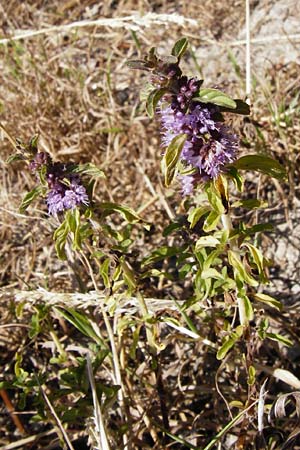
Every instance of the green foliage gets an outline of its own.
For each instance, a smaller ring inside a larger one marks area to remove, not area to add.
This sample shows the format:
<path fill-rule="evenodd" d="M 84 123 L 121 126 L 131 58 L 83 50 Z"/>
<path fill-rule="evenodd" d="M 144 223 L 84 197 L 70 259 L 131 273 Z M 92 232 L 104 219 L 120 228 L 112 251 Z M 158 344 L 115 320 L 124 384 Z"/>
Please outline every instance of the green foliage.
<path fill-rule="evenodd" d="M 54 308 L 63 318 L 69 322 L 83 334 L 88 337 L 95 341 L 95 343 L 104 347 L 105 348 L 106 346 L 100 334 L 96 332 L 96 328 L 91 319 L 89 319 L 86 315 L 79 312 L 72 308 L 63 309 L 59 308 Z"/>
<path fill-rule="evenodd" d="M 217 359 L 220 360 L 224 359 L 225 357 L 235 344 L 242 336 L 244 331 L 244 327 L 240 325 L 236 328 L 227 336 L 225 338 L 222 344 L 217 353 Z"/>
<path fill-rule="evenodd" d="M 79 173 L 83 175 L 96 178 L 106 178 L 104 172 L 101 170 L 95 165 L 91 163 L 87 163 L 85 164 L 80 164 L 75 166 L 72 170 L 73 173 Z"/>
<path fill-rule="evenodd" d="M 181 152 L 186 140 L 186 134 L 180 134 L 172 139 L 171 143 L 169 145 L 166 150 L 162 160 L 162 166 L 164 174 L 165 184 L 166 186 L 170 186 L 176 174 L 177 166 L 179 158 L 180 158 Z"/>
<path fill-rule="evenodd" d="M 166 88 L 158 88 L 160 89 L 155 89 L 150 92 L 147 97 L 146 102 L 146 111 L 150 118 L 153 118 L 156 111 L 157 105 L 158 103 L 164 95 L 168 92 Z"/>
<path fill-rule="evenodd" d="M 42 195 L 45 195 L 46 191 L 46 188 L 42 186 L 38 186 L 36 187 L 26 194 L 22 200 L 21 204 L 19 208 L 20 213 L 24 213 L 26 210 L 35 199 Z"/>
<path fill-rule="evenodd" d="M 216 89 L 208 88 L 202 88 L 199 92 L 198 97 L 194 97 L 193 100 L 196 101 L 203 103 L 210 103 L 214 104 L 218 106 L 229 108 L 234 110 L 238 107 L 237 106 L 236 102 L 223 92 Z"/>
<path fill-rule="evenodd" d="M 210 211 L 210 207 L 208 206 L 199 206 L 201 207 L 196 207 L 191 210 L 188 215 L 188 217 L 187 219 L 190 224 L 190 228 L 194 228 L 197 223 L 198 223 L 200 219 Z"/>
<path fill-rule="evenodd" d="M 282 306 L 281 302 L 269 295 L 261 293 L 255 293 L 254 295 L 254 299 L 260 302 L 267 304 L 267 305 L 280 311 L 282 310 Z"/>
<path fill-rule="evenodd" d="M 111 202 L 102 202 L 104 203 L 99 203 L 96 205 L 96 209 L 99 209 L 102 213 L 102 218 L 104 218 L 116 212 L 118 212 L 123 218 L 125 220 L 129 223 L 135 223 L 143 221 L 143 219 L 131 208 L 127 206 L 118 204 Z"/>
<path fill-rule="evenodd" d="M 177 41 L 174 45 L 172 49 L 171 54 L 179 59 L 183 56 L 187 49 L 189 44 L 188 45 L 188 40 L 185 38 L 181 38 L 181 39 Z"/>
<path fill-rule="evenodd" d="M 277 161 L 267 156 L 263 155 L 254 154 L 245 156 L 238 159 L 233 165 L 236 169 L 241 170 L 252 170 L 260 172 L 275 178 L 281 179 L 286 177 L 286 172 L 283 166 Z"/>

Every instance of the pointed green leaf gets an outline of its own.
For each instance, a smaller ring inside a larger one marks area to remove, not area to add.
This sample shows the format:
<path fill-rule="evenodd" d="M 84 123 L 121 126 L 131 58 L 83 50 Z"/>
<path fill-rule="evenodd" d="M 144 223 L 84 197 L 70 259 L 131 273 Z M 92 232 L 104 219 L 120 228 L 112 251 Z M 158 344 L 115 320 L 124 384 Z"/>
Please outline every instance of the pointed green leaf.
<path fill-rule="evenodd" d="M 139 97 L 141 102 L 146 102 L 147 100 L 147 99 L 151 93 L 153 91 L 154 87 L 151 83 L 147 82 L 142 88 L 140 92 Z"/>
<path fill-rule="evenodd" d="M 197 241 L 195 245 L 195 250 L 198 251 L 203 247 L 215 247 L 219 245 L 220 243 L 220 241 L 216 238 L 212 236 L 201 236 Z"/>
<path fill-rule="evenodd" d="M 258 301 L 266 304 L 278 310 L 279 311 L 281 311 L 283 307 L 280 301 L 266 294 L 261 293 L 258 293 L 254 294 L 254 299 Z"/>
<path fill-rule="evenodd" d="M 247 209 L 251 209 L 262 208 L 268 207 L 268 203 L 258 199 L 247 199 L 243 200 L 239 200 L 233 203 L 232 206 L 233 207 L 242 207 Z"/>
<path fill-rule="evenodd" d="M 246 323 L 241 324 L 244 325 L 245 325 L 249 323 L 254 317 L 254 313 L 252 304 L 249 298 L 245 294 L 241 294 L 240 291 L 238 295 L 239 304 L 239 308 L 242 308 L 243 312 L 243 313 L 242 317 L 246 319 L 245 321 Z"/>
<path fill-rule="evenodd" d="M 173 138 L 171 142 L 167 148 L 162 160 L 162 166 L 165 177 L 165 186 L 169 187 L 174 178 L 176 173 L 177 164 L 181 154 L 181 152 L 185 143 L 187 136 L 186 134 L 180 134 Z"/>
<path fill-rule="evenodd" d="M 213 211 L 211 211 L 206 219 L 204 223 L 203 230 L 208 233 L 209 232 L 217 228 L 218 225 L 220 220 L 221 215 L 217 213 L 219 212 Z"/>
<path fill-rule="evenodd" d="M 255 384 L 256 378 L 256 371 L 255 367 L 251 365 L 248 370 L 248 375 L 247 384 L 251 386 Z"/>
<path fill-rule="evenodd" d="M 92 339 L 98 344 L 103 344 L 102 338 L 96 333 L 95 328 L 91 319 L 72 308 L 66 308 L 65 310 L 60 308 L 55 307 L 54 309 L 65 319 L 75 327 L 83 334 Z"/>
<path fill-rule="evenodd" d="M 214 211 L 221 215 L 222 214 L 224 214 L 225 210 L 220 194 L 212 183 L 209 183 L 205 188 L 207 195 L 208 200 Z"/>
<path fill-rule="evenodd" d="M 280 342 L 288 346 L 293 346 L 293 342 L 289 339 L 284 336 L 281 335 L 276 333 L 271 333 L 267 332 L 266 334 L 265 332 L 265 337 L 266 337 L 274 341 Z"/>
<path fill-rule="evenodd" d="M 72 246 L 73 250 L 80 250 L 82 245 L 81 233 L 79 232 L 81 231 L 80 226 L 80 212 L 78 208 L 73 208 L 75 209 L 68 210 L 65 214 L 65 219 L 68 225 L 69 230 L 73 233 L 72 239 L 73 238 Z"/>
<path fill-rule="evenodd" d="M 102 278 L 104 285 L 106 288 L 110 288 L 111 285 L 110 280 L 109 274 L 110 264 L 110 259 L 108 258 L 106 258 L 102 263 L 100 267 L 99 272 Z"/>
<path fill-rule="evenodd" d="M 243 178 L 239 173 L 235 167 L 231 166 L 227 168 L 227 176 L 229 176 L 231 178 L 234 183 L 236 187 L 239 192 L 243 192 L 244 183 L 244 179 Z"/>
<path fill-rule="evenodd" d="M 122 273 L 123 271 L 123 276 L 124 280 L 128 287 L 130 289 L 133 291 L 136 289 L 137 283 L 135 278 L 134 271 L 126 261 L 122 258 L 123 260 L 121 263 Z"/>
<path fill-rule="evenodd" d="M 152 91 L 148 96 L 146 102 L 146 110 L 150 118 L 153 118 L 154 116 L 157 105 L 160 100 L 165 94 L 168 90 L 165 88 L 160 88 Z"/>
<path fill-rule="evenodd" d="M 259 284 L 258 283 L 247 271 L 236 252 L 229 250 L 228 253 L 228 260 L 231 266 L 235 269 L 239 276 L 240 276 L 241 280 L 245 282 L 251 286 L 256 286 Z"/>
<path fill-rule="evenodd" d="M 249 115 L 250 113 L 250 106 L 245 102 L 239 99 L 234 99 L 235 104 L 236 102 L 236 106 L 234 109 L 232 108 L 221 107 L 220 110 L 222 112 L 231 112 L 237 114 L 245 115 Z"/>
<path fill-rule="evenodd" d="M 157 249 L 150 254 L 150 256 L 146 257 L 142 262 L 142 267 L 151 264 L 158 262 L 170 257 L 177 255 L 182 255 L 182 254 L 184 250 L 182 247 L 172 247 L 164 246 Z"/>
<path fill-rule="evenodd" d="M 250 235 L 266 231 L 272 231 L 274 227 L 273 226 L 272 224 L 268 223 L 260 223 L 262 224 L 257 224 L 251 227 L 244 230 L 243 231 L 244 234 L 249 235 Z"/>
<path fill-rule="evenodd" d="M 58 227 L 54 233 L 53 238 L 55 242 L 55 247 L 57 254 L 60 259 L 64 259 L 66 258 L 65 251 L 65 247 L 67 239 L 69 232 L 69 226 L 66 220 L 65 219 L 59 227 Z"/>
<path fill-rule="evenodd" d="M 128 222 L 131 223 L 135 223 L 143 220 L 133 209 L 127 206 L 118 204 L 111 202 L 105 202 L 97 204 L 97 207 L 104 211 L 104 216 L 107 216 L 115 212 L 116 212 L 120 213 L 123 218 Z"/>
<path fill-rule="evenodd" d="M 222 360 L 227 354 L 242 335 L 243 331 L 243 327 L 239 326 L 230 334 L 230 336 L 225 337 L 225 340 L 220 348 L 217 353 L 216 357 L 218 360 Z"/>
<path fill-rule="evenodd" d="M 9 164 L 15 161 L 25 160 L 26 159 L 23 154 L 18 153 L 16 154 L 11 155 L 7 158 L 6 163 Z"/>
<path fill-rule="evenodd" d="M 219 106 L 229 108 L 234 110 L 237 106 L 236 102 L 231 98 L 220 90 L 208 88 L 202 88 L 204 89 L 200 89 L 198 97 L 193 98 L 193 101 L 196 101 L 204 103 L 211 103 Z"/>
<path fill-rule="evenodd" d="M 32 190 L 28 193 L 26 194 L 22 200 L 21 204 L 19 208 L 20 213 L 23 213 L 28 207 L 32 202 L 34 200 L 42 194 L 46 193 L 45 192 L 45 188 L 42 186 L 38 186 Z"/>
<path fill-rule="evenodd" d="M 210 209 L 208 206 L 200 206 L 202 207 L 197 207 L 193 209 L 190 211 L 187 219 L 190 224 L 190 228 L 192 229 L 196 225 L 203 215 L 204 215 L 211 210 Z"/>
<path fill-rule="evenodd" d="M 202 280 L 203 279 L 213 278 L 216 279 L 223 279 L 223 275 L 215 269 L 213 268 L 208 268 L 210 269 L 203 270 L 201 273 Z"/>
<path fill-rule="evenodd" d="M 39 137 L 39 133 L 37 133 L 30 139 L 29 144 L 30 151 L 31 150 L 35 152 L 37 151 Z"/>
<path fill-rule="evenodd" d="M 280 179 L 286 177 L 286 172 L 284 167 L 277 161 L 270 157 L 263 155 L 253 154 L 251 155 L 243 156 L 236 161 L 233 165 L 236 169 L 245 170 L 252 170 L 260 172 L 268 175 L 274 178 Z"/>
<path fill-rule="evenodd" d="M 171 53 L 172 55 L 177 57 L 178 58 L 179 58 L 184 54 L 187 49 L 188 45 L 188 41 L 186 38 L 182 38 L 176 42 L 173 47 Z"/>
<path fill-rule="evenodd" d="M 261 251 L 253 245 L 249 243 L 245 243 L 241 246 L 244 246 L 248 248 L 250 252 L 254 262 L 256 266 L 263 282 L 267 282 L 268 280 L 264 271 L 264 258 Z"/>
<path fill-rule="evenodd" d="M 80 173 L 84 175 L 88 175 L 91 177 L 102 178 L 106 178 L 104 172 L 101 170 L 95 165 L 91 163 L 87 163 L 85 164 L 81 164 L 75 167 L 72 171 L 74 173 Z"/>

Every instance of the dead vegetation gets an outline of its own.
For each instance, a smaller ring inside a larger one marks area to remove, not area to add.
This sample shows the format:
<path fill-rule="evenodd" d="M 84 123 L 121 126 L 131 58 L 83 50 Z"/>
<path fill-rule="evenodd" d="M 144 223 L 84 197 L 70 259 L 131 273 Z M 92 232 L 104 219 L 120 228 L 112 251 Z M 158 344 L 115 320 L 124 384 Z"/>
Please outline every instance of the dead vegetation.
<path fill-rule="evenodd" d="M 234 417 L 243 412 L 227 433 L 211 448 L 226 449 L 280 449 L 297 448 L 299 400 L 295 393 L 296 411 L 290 406 L 284 410 L 281 402 L 278 417 L 264 418 L 266 433 L 274 435 L 274 445 L 266 448 L 258 423 L 257 400 L 263 397 L 268 411 L 282 393 L 287 394 L 300 387 L 285 374 L 273 375 L 276 368 L 287 370 L 299 379 L 299 307 L 299 195 L 299 64 L 295 61 L 287 64 L 273 61 L 262 75 L 254 74 L 252 117 L 235 123 L 242 137 L 243 151 L 264 149 L 281 161 L 288 169 L 288 182 L 268 184 L 264 176 L 247 179 L 247 197 L 256 192 L 270 204 L 265 210 L 249 217 L 249 222 L 264 218 L 276 224 L 274 233 L 264 238 L 263 244 L 273 260 L 270 276 L 276 285 L 271 290 L 289 306 L 284 313 L 270 312 L 272 328 L 294 341 L 291 350 L 271 341 L 263 344 L 253 337 L 253 360 L 257 370 L 256 384 L 247 383 L 242 344 L 221 363 L 216 360 L 214 343 L 220 340 L 224 317 L 215 316 L 215 304 L 202 309 L 197 305 L 190 305 L 189 314 L 202 339 L 185 334 L 185 318 L 171 299 L 184 300 L 189 297 L 188 284 L 182 282 L 175 286 L 168 280 L 148 281 L 143 287 L 157 324 L 158 339 L 162 350 L 157 357 L 157 367 L 151 367 L 145 332 L 134 300 L 118 299 L 107 308 L 116 337 L 123 379 L 124 409 L 120 410 L 118 384 L 112 375 L 113 359 L 101 365 L 107 349 L 103 343 L 107 338 L 98 296 L 80 297 L 80 291 L 93 291 L 93 286 L 81 260 L 75 261 L 73 266 L 57 259 L 52 239 L 54 223 L 47 215 L 44 202 L 37 203 L 25 214 L 17 213 L 22 196 L 35 185 L 21 162 L 8 166 L 5 162 L 12 150 L 7 139 L 1 140 L 0 247 L 1 270 L 0 323 L 1 381 L 12 382 L 18 364 L 32 377 L 25 395 L 19 386 L 6 390 L 11 406 L 20 413 L 13 417 L 3 390 L 0 406 L 0 449 L 47 449 L 68 448 L 50 409 L 41 399 L 47 397 L 66 429 L 74 449 L 97 448 L 93 441 L 93 404 L 84 364 L 87 347 L 95 357 L 93 368 L 112 449 L 166 449 L 203 449 Z M 40 148 L 48 151 L 55 160 L 82 162 L 91 161 L 106 172 L 107 179 L 97 183 L 95 190 L 98 199 L 123 203 L 132 207 L 153 225 L 148 233 L 135 230 L 138 255 L 131 255 L 131 264 L 145 256 L 150 248 L 168 243 L 168 238 L 162 238 L 162 231 L 173 217 L 183 217 L 182 199 L 177 185 L 167 190 L 163 185 L 160 173 L 160 138 L 157 124 L 147 118 L 138 93 L 146 75 L 127 69 L 126 60 L 141 55 L 154 45 L 167 52 L 176 38 L 184 35 L 190 39 L 191 49 L 186 64 L 188 73 L 201 73 L 214 85 L 223 86 L 232 96 L 242 96 L 244 88 L 244 46 L 240 46 L 228 57 L 225 43 L 237 39 L 237 30 L 244 28 L 244 2 L 231 0 L 224 9 L 224 2 L 122 0 L 97 2 L 92 0 L 54 2 L 10 0 L 0 5 L 0 107 L 1 121 L 13 136 L 27 140 L 38 131 Z M 81 334 L 60 312 L 69 305 L 87 318 L 89 334 L 93 329 L 97 337 Z M 222 59 L 212 61 L 201 58 L 201 51 L 207 56 L 214 46 L 222 48 Z M 264 397 L 260 389 L 267 376 L 268 395 Z M 182 329 L 173 329 L 170 317 L 181 323 Z M 131 437 L 126 445 L 124 435 Z"/>

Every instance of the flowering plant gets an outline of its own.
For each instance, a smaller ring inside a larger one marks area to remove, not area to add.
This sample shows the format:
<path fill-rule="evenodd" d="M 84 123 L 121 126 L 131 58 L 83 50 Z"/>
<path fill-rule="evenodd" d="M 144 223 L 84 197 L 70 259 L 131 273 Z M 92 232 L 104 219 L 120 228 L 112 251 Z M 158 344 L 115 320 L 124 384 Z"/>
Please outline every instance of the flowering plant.
<path fill-rule="evenodd" d="M 258 199 L 248 200 L 232 203 L 229 194 L 231 183 L 241 194 L 243 190 L 243 178 L 240 171 L 251 169 L 278 178 L 286 176 L 283 167 L 276 161 L 264 154 L 245 155 L 238 158 L 239 138 L 225 122 L 224 113 L 248 115 L 250 111 L 248 104 L 241 99 L 233 99 L 219 89 L 203 88 L 203 80 L 183 75 L 180 66 L 181 59 L 188 47 L 187 38 L 181 38 L 173 47 L 170 56 L 161 57 L 153 47 L 144 60 L 132 60 L 128 62 L 130 68 L 146 70 L 151 73 L 150 80 L 142 94 L 141 98 L 146 101 L 146 109 L 150 117 L 157 116 L 161 123 L 162 145 L 163 149 L 162 164 L 166 186 L 170 185 L 177 175 L 181 183 L 183 195 L 191 198 L 194 204 L 186 201 L 189 227 L 183 226 L 185 233 L 185 242 L 178 253 L 183 264 L 182 273 L 192 275 L 194 282 L 194 300 L 212 303 L 223 299 L 223 305 L 229 310 L 233 307 L 238 309 L 240 325 L 224 334 L 223 344 L 216 355 L 219 359 L 223 358 L 241 336 L 254 316 L 254 301 L 265 303 L 280 309 L 280 303 L 270 296 L 253 290 L 260 283 L 268 283 L 266 268 L 269 264 L 259 248 L 251 241 L 252 236 L 270 228 L 270 224 L 257 224 L 251 227 L 241 222 L 234 228 L 231 217 L 234 205 L 253 210 L 263 204 Z M 200 225 L 200 237 L 196 241 L 192 233 Z M 167 232 L 183 227 L 176 222 Z M 275 337 L 267 334 L 265 327 L 260 337 Z"/>

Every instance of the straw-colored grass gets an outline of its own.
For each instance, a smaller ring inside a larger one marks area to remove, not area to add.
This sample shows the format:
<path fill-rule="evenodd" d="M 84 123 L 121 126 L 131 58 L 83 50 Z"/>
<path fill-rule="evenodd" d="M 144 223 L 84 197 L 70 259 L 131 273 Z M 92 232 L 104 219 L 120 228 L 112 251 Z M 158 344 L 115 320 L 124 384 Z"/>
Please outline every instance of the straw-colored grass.
<path fill-rule="evenodd" d="M 106 173 L 106 180 L 96 181 L 96 200 L 124 203 L 135 209 L 152 226 L 149 232 L 137 226 L 133 229 L 137 253 L 129 256 L 132 264 L 157 246 L 170 244 L 172 237 L 162 237 L 162 231 L 172 218 L 184 219 L 183 199 L 176 183 L 166 190 L 160 172 L 161 145 L 158 124 L 147 117 L 138 97 L 147 74 L 127 69 L 126 60 L 142 56 L 153 45 L 166 54 L 177 38 L 187 35 L 192 47 L 183 65 L 189 74 L 201 72 L 210 86 L 218 86 L 237 98 L 251 94 L 252 116 L 233 123 L 241 135 L 241 151 L 267 151 L 289 168 L 288 183 L 268 182 L 263 176 L 247 178 L 245 196 L 254 196 L 256 192 L 270 204 L 264 211 L 247 216 L 249 223 L 270 219 L 275 225 L 274 233 L 264 238 L 262 244 L 274 262 L 270 272 L 274 294 L 286 300 L 288 308 L 284 314 L 271 312 L 271 329 L 295 340 L 294 348 L 288 350 L 270 341 L 268 346 L 256 340 L 253 344 L 260 359 L 257 369 L 260 386 L 268 373 L 268 409 L 278 395 L 296 388 L 287 376 L 278 383 L 274 369 L 284 369 L 299 379 L 299 310 L 293 305 L 299 298 L 299 146 L 300 138 L 298 90 L 299 82 L 299 62 L 281 62 L 281 46 L 299 42 L 300 35 L 292 30 L 267 36 L 258 35 L 258 28 L 251 30 L 251 48 L 248 36 L 239 33 L 245 26 L 245 1 L 164 1 L 130 0 L 110 1 L 76 0 L 44 2 L 8 0 L 0 5 L 0 120 L 12 136 L 27 141 L 38 131 L 40 149 L 48 151 L 55 160 L 95 163 Z M 13 381 L 17 359 L 22 357 L 21 366 L 34 377 L 41 373 L 45 378 L 29 392 L 25 410 L 21 411 L 22 396 L 19 389 L 7 391 L 22 425 L 15 425 L 14 410 L 9 411 L 3 397 L 0 406 L 0 449 L 56 449 L 66 430 L 65 445 L 72 449 L 81 438 L 80 445 L 119 450 L 204 448 L 218 434 L 219 449 L 240 448 L 253 449 L 257 428 L 256 400 L 265 401 L 263 391 L 247 385 L 246 372 L 238 349 L 220 364 L 215 357 L 215 342 L 222 339 L 223 317 L 215 317 L 215 305 L 191 305 L 185 312 L 180 309 L 190 294 L 189 279 L 174 283 L 166 278 L 146 280 L 142 287 L 145 303 L 157 334 L 154 338 L 157 356 L 149 351 L 140 300 L 134 296 L 119 295 L 107 301 L 107 292 L 94 289 L 102 283 L 97 273 L 93 284 L 85 260 L 78 258 L 69 263 L 57 259 L 52 238 L 56 220 L 47 216 L 45 204 L 41 201 L 31 206 L 26 214 L 19 214 L 18 207 L 23 195 L 34 186 L 34 180 L 21 162 L 8 166 L 5 161 L 13 149 L 5 136 L 0 135 L 1 156 L 0 227 L 1 244 L 0 253 L 0 347 L 2 372 L 0 381 Z M 63 315 L 70 307 L 86 318 L 88 333 L 84 335 Z M 73 370 L 81 389 L 59 394 L 64 387 L 61 376 Z M 287 425 L 277 425 L 286 440 L 297 420 L 292 415 Z M 278 60 L 267 61 L 269 48 L 278 47 Z M 95 357 L 108 349 L 110 353 L 104 363 L 98 365 Z M 41 320 L 39 333 L 28 336 L 37 317 Z M 80 416 L 64 425 L 64 413 L 75 414 L 77 409 Z M 80 377 L 80 367 L 87 358 L 88 376 Z M 44 412 L 33 399 L 44 395 Z M 36 414 L 46 415 L 40 422 L 31 421 Z M 251 14 L 260 5 L 249 1 Z M 263 4 L 267 12 L 275 1 Z M 113 225 L 120 226 L 120 220 L 113 217 Z M 239 420 L 224 428 L 237 415 Z"/>

